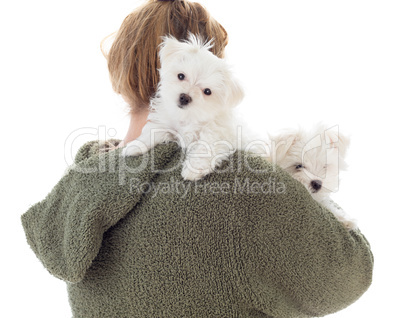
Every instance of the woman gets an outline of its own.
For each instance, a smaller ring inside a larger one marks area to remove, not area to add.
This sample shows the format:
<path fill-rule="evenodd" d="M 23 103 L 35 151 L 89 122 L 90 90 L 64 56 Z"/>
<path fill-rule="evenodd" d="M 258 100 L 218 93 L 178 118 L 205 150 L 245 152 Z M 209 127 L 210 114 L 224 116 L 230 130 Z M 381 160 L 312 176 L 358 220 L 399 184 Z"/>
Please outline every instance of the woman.
<path fill-rule="evenodd" d="M 365 292 L 371 283 L 373 260 L 368 243 L 359 231 L 346 231 L 330 212 L 314 201 L 304 187 L 284 172 L 257 158 L 248 158 L 245 153 L 238 152 L 216 172 L 197 182 L 184 181 L 180 176 L 182 153 L 176 144 L 170 143 L 157 146 L 154 151 L 139 157 L 121 157 L 121 149 L 111 149 L 97 142 L 90 142 L 80 149 L 75 159 L 75 164 L 45 199 L 32 207 L 21 217 L 29 244 L 49 272 L 67 282 L 70 302 L 74 317 L 313 317 L 335 312 L 351 304 Z M 180 39 L 186 38 L 187 32 L 199 33 L 207 39 L 214 38 L 213 53 L 222 57 L 228 40 L 225 30 L 198 3 L 183 1 L 149 1 L 125 19 L 108 54 L 109 69 L 114 89 L 125 98 L 131 109 L 131 121 L 128 133 L 123 141 L 113 141 L 113 147 L 120 148 L 139 136 L 147 118 L 149 99 L 156 90 L 158 79 L 157 47 L 163 35 L 171 34 Z"/>

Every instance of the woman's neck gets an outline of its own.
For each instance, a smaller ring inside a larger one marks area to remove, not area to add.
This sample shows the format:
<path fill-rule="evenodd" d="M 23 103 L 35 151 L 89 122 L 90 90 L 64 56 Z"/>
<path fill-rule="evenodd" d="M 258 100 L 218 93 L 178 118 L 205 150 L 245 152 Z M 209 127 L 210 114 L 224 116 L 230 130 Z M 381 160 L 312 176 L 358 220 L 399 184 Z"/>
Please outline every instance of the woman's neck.
<path fill-rule="evenodd" d="M 144 127 L 146 123 L 148 118 L 149 112 L 148 110 L 142 110 L 144 111 L 136 112 L 131 112 L 130 115 L 130 122 L 129 127 L 127 133 L 125 137 L 120 143 L 118 146 L 118 148 L 124 147 L 125 146 L 130 142 L 136 139 L 141 135 L 143 127 Z"/>

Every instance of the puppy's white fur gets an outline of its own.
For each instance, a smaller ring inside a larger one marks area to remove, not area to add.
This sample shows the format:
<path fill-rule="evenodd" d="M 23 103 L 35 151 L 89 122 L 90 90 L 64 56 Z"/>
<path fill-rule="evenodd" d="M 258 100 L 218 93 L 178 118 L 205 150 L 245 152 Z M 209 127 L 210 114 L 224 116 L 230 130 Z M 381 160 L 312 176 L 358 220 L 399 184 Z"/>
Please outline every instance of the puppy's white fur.
<path fill-rule="evenodd" d="M 244 93 L 239 83 L 235 80 L 227 63 L 209 51 L 212 46 L 211 41 L 206 43 L 190 33 L 188 41 L 181 42 L 172 37 L 165 37 L 161 45 L 160 54 L 161 67 L 160 71 L 160 81 L 156 95 L 151 101 L 151 111 L 148 120 L 139 138 L 129 143 L 123 150 L 123 156 L 136 156 L 148 151 L 157 144 L 168 141 L 175 141 L 186 150 L 186 158 L 183 166 L 182 175 L 185 180 L 198 180 L 210 173 L 235 150 L 236 138 L 236 127 L 234 118 L 233 109 L 243 99 Z"/>
<path fill-rule="evenodd" d="M 350 142 L 348 137 L 338 133 L 337 125 L 327 130 L 322 124 L 312 131 L 308 132 L 301 129 L 285 131 L 277 136 L 271 137 L 271 155 L 270 160 L 278 165 L 303 184 L 311 194 L 314 199 L 328 208 L 347 229 L 356 229 L 357 226 L 356 221 L 347 216 L 345 212 L 330 199 L 330 194 L 338 190 L 339 180 L 339 171 L 345 170 L 347 167 L 345 160 L 345 156 Z"/>

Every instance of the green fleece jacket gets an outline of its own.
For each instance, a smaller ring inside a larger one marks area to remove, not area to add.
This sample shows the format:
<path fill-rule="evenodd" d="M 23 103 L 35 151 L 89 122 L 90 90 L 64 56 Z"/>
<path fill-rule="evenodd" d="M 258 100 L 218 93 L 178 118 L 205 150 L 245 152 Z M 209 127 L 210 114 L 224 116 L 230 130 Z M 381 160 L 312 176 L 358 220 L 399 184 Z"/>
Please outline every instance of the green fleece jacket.
<path fill-rule="evenodd" d="M 198 182 L 184 181 L 180 175 L 184 154 L 175 143 L 162 144 L 143 156 L 123 158 L 120 150 L 107 151 L 97 142 L 89 142 L 80 149 L 73 165 L 43 201 L 32 206 L 21 218 L 28 241 L 36 255 L 51 274 L 67 282 L 70 304 L 75 318 L 173 317 L 317 317 L 338 311 L 355 302 L 371 284 L 373 260 L 369 245 L 360 231 L 347 231 L 330 212 L 314 201 L 304 187 L 285 172 L 261 159 L 238 151 L 215 172 Z"/>

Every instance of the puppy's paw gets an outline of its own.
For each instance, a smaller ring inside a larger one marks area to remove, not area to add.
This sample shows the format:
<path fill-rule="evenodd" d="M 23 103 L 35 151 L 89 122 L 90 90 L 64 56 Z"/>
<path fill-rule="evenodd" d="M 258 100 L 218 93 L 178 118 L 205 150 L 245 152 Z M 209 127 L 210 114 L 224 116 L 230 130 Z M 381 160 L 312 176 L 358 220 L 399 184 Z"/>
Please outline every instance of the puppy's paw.
<path fill-rule="evenodd" d="M 357 221 L 352 219 L 344 219 L 339 221 L 341 221 L 341 222 L 344 226 L 344 227 L 350 231 L 351 230 L 356 230 L 358 228 L 357 223 Z"/>
<path fill-rule="evenodd" d="M 127 144 L 127 145 L 124 149 L 123 147 L 122 155 L 123 157 L 132 156 L 137 156 L 141 155 L 145 153 L 149 150 L 144 143 L 141 142 L 137 140 L 135 140 L 131 142 Z"/>
<path fill-rule="evenodd" d="M 358 228 L 356 220 L 351 218 L 345 211 L 329 198 L 326 198 L 320 202 L 333 213 L 337 219 L 346 229 L 351 230 L 355 230 Z"/>
<path fill-rule="evenodd" d="M 192 170 L 191 170 L 187 168 L 183 168 L 183 169 L 181 174 L 184 180 L 196 181 L 202 179 L 206 174 L 199 171 L 199 172 Z"/>
<path fill-rule="evenodd" d="M 184 180 L 187 180 L 196 181 L 201 179 L 213 171 L 213 170 L 209 161 L 203 160 L 191 160 L 193 161 L 186 160 L 184 164 L 183 165 L 182 173 L 181 174 Z"/>
<path fill-rule="evenodd" d="M 343 210 L 339 209 L 335 212 L 337 213 L 334 213 L 339 222 L 342 223 L 343 226 L 350 231 L 351 230 L 355 230 L 358 228 L 356 220 L 349 217 Z"/>

